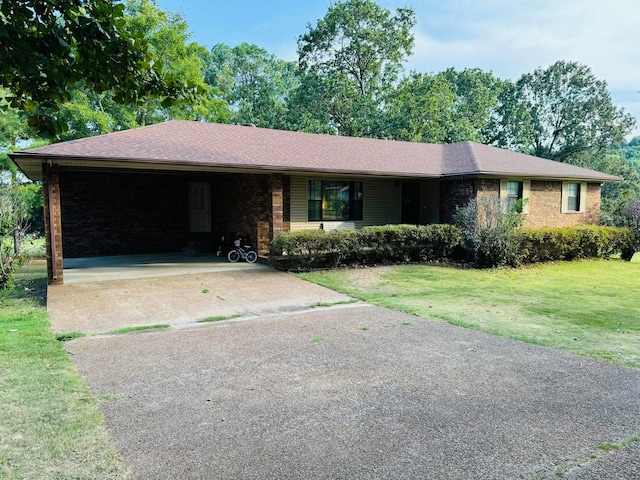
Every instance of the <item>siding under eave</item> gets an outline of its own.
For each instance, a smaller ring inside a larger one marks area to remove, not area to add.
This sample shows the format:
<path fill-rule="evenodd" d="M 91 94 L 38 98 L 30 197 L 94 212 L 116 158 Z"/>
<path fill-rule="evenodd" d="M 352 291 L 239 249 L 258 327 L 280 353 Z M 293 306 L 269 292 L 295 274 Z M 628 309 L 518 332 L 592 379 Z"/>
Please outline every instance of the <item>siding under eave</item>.
<path fill-rule="evenodd" d="M 396 180 L 388 178 L 369 178 L 347 177 L 336 175 L 329 176 L 291 176 L 291 204 L 290 208 L 291 220 L 291 231 L 320 228 L 321 222 L 308 222 L 307 204 L 308 198 L 307 193 L 308 179 L 363 181 L 363 220 L 354 222 L 357 228 L 375 225 L 398 224 L 401 220 L 401 187 L 396 185 Z"/>

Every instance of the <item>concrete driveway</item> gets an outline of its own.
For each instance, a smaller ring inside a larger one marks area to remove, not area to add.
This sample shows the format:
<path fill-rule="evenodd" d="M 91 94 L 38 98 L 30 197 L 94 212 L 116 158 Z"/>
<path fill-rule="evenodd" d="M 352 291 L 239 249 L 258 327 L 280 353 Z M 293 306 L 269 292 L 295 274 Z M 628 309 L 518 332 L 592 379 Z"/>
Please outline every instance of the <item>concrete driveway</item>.
<path fill-rule="evenodd" d="M 345 305 L 293 313 L 284 312 L 187 328 L 134 334 L 86 337 L 66 344 L 79 370 L 95 394 L 114 396 L 101 404 L 108 427 L 122 456 L 136 478 L 297 479 L 528 479 L 555 478 L 556 468 L 566 468 L 570 479 L 640 479 L 637 444 L 595 460 L 591 456 L 606 442 L 625 442 L 640 431 L 640 372 L 368 305 Z M 297 284 L 293 291 L 303 291 L 308 285 L 296 278 L 273 271 L 272 286 L 292 277 Z M 246 301 L 256 303 L 250 294 Z"/>
<path fill-rule="evenodd" d="M 351 298 L 263 265 L 242 263 L 232 264 L 222 259 L 185 256 L 152 255 L 145 256 L 115 257 L 69 262 L 74 268 L 65 271 L 65 284 L 48 286 L 47 305 L 54 333 L 83 332 L 88 334 L 107 333 L 115 329 L 156 324 L 167 324 L 175 328 L 189 327 L 208 317 L 249 317 L 271 313 L 302 310 L 318 304 L 350 302 Z"/>

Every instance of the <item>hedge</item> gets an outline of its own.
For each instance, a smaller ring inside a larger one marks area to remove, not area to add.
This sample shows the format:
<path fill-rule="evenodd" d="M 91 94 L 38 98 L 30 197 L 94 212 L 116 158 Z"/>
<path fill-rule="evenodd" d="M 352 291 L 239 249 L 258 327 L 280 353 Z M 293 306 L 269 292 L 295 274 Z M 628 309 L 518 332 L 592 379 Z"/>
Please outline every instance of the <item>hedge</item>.
<path fill-rule="evenodd" d="M 305 230 L 281 233 L 272 244 L 271 259 L 276 267 L 287 270 L 305 270 L 323 268 L 334 268 L 341 265 L 368 265 L 388 263 L 418 262 L 436 260 L 452 260 L 462 247 L 462 232 L 457 226 L 446 224 L 434 224 L 425 226 L 403 225 L 373 226 L 355 230 L 340 229 L 329 232 L 322 230 Z M 516 253 L 513 265 L 584 258 L 607 258 L 619 253 L 625 259 L 630 259 L 635 251 L 635 238 L 631 229 L 599 226 L 576 226 L 572 227 L 516 228 L 510 238 Z"/>
<path fill-rule="evenodd" d="M 515 231 L 513 237 L 518 253 L 518 260 L 522 263 L 529 263 L 586 258 L 608 258 L 615 254 L 621 254 L 622 258 L 629 259 L 633 256 L 634 244 L 634 235 L 631 229 L 601 226 L 576 226 L 574 227 L 519 228 Z"/>
<path fill-rule="evenodd" d="M 301 270 L 317 268 L 331 268 L 345 264 L 351 265 L 356 264 L 364 265 L 371 264 L 433 260 L 450 258 L 455 248 L 459 246 L 462 238 L 460 230 L 456 226 L 445 224 L 435 224 L 426 226 L 404 225 L 372 226 L 356 230 L 337 229 L 328 233 L 322 230 L 305 230 L 280 234 L 272 245 L 271 254 L 275 261 L 276 266 L 286 269 Z"/>

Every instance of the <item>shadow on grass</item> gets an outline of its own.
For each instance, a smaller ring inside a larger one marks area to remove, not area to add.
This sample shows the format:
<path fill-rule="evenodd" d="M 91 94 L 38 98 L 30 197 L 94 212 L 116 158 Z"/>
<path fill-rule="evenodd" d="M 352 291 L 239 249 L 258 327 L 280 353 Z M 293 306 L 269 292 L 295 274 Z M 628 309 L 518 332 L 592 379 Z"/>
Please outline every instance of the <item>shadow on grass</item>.
<path fill-rule="evenodd" d="M 15 287 L 6 293 L 6 298 L 13 299 L 22 299 L 31 298 L 35 300 L 39 306 L 46 306 L 47 298 L 47 266 L 46 259 L 30 259 L 15 272 L 13 279 Z"/>

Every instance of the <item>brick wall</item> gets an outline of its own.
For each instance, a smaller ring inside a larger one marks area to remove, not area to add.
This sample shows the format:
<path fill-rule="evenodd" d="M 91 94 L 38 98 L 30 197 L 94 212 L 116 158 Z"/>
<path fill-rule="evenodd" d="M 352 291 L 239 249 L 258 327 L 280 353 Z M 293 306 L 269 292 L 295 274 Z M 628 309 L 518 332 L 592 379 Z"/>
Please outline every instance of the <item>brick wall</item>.
<path fill-rule="evenodd" d="M 49 284 L 58 284 L 63 283 L 63 253 L 62 230 L 62 220 L 60 198 L 60 178 L 59 167 L 55 165 L 51 167 L 43 163 L 43 204 L 47 259 L 48 281 Z"/>
<path fill-rule="evenodd" d="M 476 192 L 476 185 L 475 180 L 471 179 L 466 180 L 442 180 L 440 184 L 440 223 L 453 223 L 453 216 L 457 207 L 465 206 L 470 198 L 475 198 Z"/>
<path fill-rule="evenodd" d="M 61 193 L 63 244 L 64 256 L 68 258 L 90 256 L 120 255 L 125 254 L 175 252 L 187 248 L 190 240 L 189 233 L 188 197 L 187 188 L 189 177 L 163 174 L 126 172 L 122 173 L 67 171 L 61 171 Z"/>
<path fill-rule="evenodd" d="M 586 212 L 561 213 L 562 193 L 562 182 L 556 181 L 531 181 L 531 195 L 529 205 L 529 213 L 525 218 L 524 225 L 528 227 L 557 226 L 570 226 L 582 224 L 598 224 L 600 213 L 600 183 L 587 185 Z"/>
<path fill-rule="evenodd" d="M 525 216 L 524 225 L 528 227 L 557 226 L 570 226 L 582 224 L 598 224 L 600 212 L 600 183 L 590 183 L 587 187 L 586 212 L 580 213 L 561 213 L 562 189 L 562 181 L 540 181 L 532 180 L 531 184 L 529 204 L 529 213 Z M 441 222 L 452 223 L 456 206 L 464 206 L 470 198 L 480 198 L 484 196 L 498 196 L 500 191 L 500 179 L 470 179 L 468 180 L 445 180 L 441 182 L 440 193 L 440 208 Z"/>
<path fill-rule="evenodd" d="M 222 235 L 248 237 L 260 254 L 267 254 L 274 231 L 287 231 L 290 227 L 290 177 L 280 175 L 250 174 L 183 174 L 152 172 L 101 172 L 63 171 L 61 175 L 63 248 L 65 258 L 76 257 L 183 251 L 215 251 Z M 188 186 L 190 182 L 210 183 L 212 219 L 212 233 L 189 233 Z"/>

